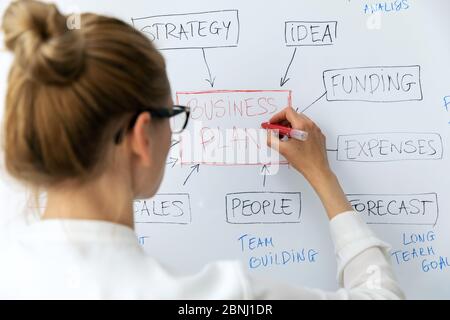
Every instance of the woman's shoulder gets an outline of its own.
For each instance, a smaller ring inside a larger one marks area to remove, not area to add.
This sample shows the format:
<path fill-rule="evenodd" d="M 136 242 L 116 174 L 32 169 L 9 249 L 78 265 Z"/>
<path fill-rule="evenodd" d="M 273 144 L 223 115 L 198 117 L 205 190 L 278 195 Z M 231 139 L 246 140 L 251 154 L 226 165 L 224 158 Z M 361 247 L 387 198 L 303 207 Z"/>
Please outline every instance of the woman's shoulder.
<path fill-rule="evenodd" d="M 161 298 L 174 299 L 244 299 L 249 297 L 247 278 L 243 268 L 241 262 L 234 260 L 220 260 L 208 263 L 198 270 L 185 270 L 179 269 L 175 271 L 169 268 L 164 267 L 159 261 L 150 256 L 145 257 L 147 265 L 144 270 L 149 274 L 148 281 L 154 284 L 158 284 L 162 288 L 159 292 Z M 176 297 L 173 296 L 176 292 Z"/>

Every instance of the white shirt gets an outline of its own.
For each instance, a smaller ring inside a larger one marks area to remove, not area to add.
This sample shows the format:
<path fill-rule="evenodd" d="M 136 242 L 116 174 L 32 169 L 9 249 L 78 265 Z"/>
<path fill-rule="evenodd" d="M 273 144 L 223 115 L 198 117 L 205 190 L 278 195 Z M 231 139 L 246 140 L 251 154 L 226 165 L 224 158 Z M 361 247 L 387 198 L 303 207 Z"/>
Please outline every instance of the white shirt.
<path fill-rule="evenodd" d="M 37 222 L 1 241 L 0 246 L 0 298 L 5 299 L 162 299 L 368 299 L 403 298 L 403 294 L 394 278 L 388 255 L 388 246 L 377 238 L 359 216 L 350 211 L 339 215 L 330 221 L 331 235 L 334 242 L 338 269 L 338 281 L 341 288 L 335 292 L 329 292 L 267 281 L 256 280 L 247 274 L 239 262 L 223 261 L 212 263 L 204 267 L 199 273 L 189 276 L 179 276 L 169 273 L 153 258 L 145 254 L 133 230 L 125 226 L 108 222 L 81 220 L 45 220 Z"/>

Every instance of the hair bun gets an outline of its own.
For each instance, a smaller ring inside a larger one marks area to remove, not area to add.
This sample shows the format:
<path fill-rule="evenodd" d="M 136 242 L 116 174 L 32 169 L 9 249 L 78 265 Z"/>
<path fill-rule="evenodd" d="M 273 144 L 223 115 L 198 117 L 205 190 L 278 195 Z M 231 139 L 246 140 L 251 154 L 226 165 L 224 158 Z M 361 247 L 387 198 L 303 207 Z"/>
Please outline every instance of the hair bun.
<path fill-rule="evenodd" d="M 19 0 L 11 3 L 4 14 L 2 26 L 5 36 L 5 46 L 14 53 L 17 63 L 29 77 L 34 80 L 49 84 L 67 84 L 75 80 L 80 74 L 84 66 L 84 42 L 80 30 L 68 30 L 66 17 L 59 12 L 55 5 L 32 0 Z"/>

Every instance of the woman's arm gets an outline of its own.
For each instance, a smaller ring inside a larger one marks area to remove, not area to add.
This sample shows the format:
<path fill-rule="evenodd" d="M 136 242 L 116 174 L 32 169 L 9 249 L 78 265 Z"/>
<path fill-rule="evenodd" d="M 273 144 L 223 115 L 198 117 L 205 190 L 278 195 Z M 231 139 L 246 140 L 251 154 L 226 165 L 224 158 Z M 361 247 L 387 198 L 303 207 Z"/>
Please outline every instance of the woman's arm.
<path fill-rule="evenodd" d="M 390 262 L 389 253 L 389 246 L 375 236 L 371 230 L 353 210 L 342 189 L 337 178 L 331 169 L 327 158 L 325 138 L 320 129 L 314 122 L 304 115 L 296 112 L 291 108 L 286 108 L 271 119 L 271 123 L 279 123 L 308 132 L 308 140 L 302 141 L 291 139 L 282 142 L 276 133 L 268 134 L 268 145 L 277 150 L 306 178 L 320 198 L 330 220 L 330 232 L 334 243 L 338 269 L 338 280 L 340 288 L 337 292 L 327 292 L 315 289 L 311 289 L 257 281 L 251 277 L 248 278 L 248 290 L 253 298 L 284 299 L 290 298 L 323 299 L 369 299 L 404 298 L 403 293 L 396 282 Z"/>
<path fill-rule="evenodd" d="M 291 108 L 286 108 L 271 118 L 270 123 L 281 123 L 285 125 L 289 125 L 293 128 L 308 132 L 308 138 L 305 142 L 294 139 L 290 139 L 286 141 L 281 141 L 276 134 L 268 134 L 268 145 L 278 151 L 288 160 L 290 164 L 304 176 L 315 190 L 322 202 L 330 219 L 343 212 L 353 210 L 345 195 L 335 175 L 330 168 L 326 151 L 326 139 L 318 126 L 304 114 L 300 114 L 296 112 Z"/>

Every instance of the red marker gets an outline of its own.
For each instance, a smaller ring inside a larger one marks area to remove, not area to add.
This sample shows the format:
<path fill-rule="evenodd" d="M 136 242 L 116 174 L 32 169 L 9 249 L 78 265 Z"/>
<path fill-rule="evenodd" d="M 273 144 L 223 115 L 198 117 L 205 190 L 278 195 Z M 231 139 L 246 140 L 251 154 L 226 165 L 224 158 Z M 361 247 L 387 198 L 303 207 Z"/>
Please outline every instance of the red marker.
<path fill-rule="evenodd" d="M 268 130 L 276 130 L 282 135 L 293 138 L 298 140 L 305 141 L 307 140 L 308 134 L 307 132 L 276 124 L 272 124 L 268 122 L 265 122 L 261 124 L 261 128 Z"/>

